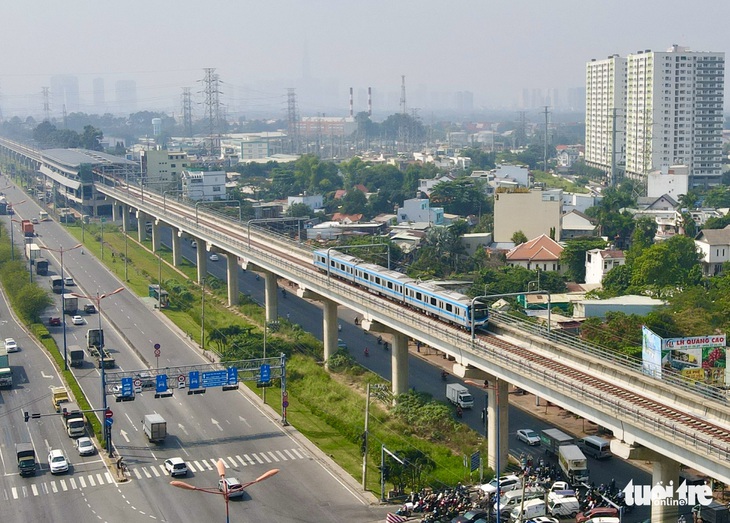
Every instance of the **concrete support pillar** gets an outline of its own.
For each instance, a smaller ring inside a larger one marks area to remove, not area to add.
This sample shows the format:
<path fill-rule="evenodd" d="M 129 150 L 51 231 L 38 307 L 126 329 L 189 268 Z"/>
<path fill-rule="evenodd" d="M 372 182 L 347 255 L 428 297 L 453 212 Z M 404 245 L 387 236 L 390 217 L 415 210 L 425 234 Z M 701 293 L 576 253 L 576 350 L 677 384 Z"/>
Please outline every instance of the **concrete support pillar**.
<path fill-rule="evenodd" d="M 227 263 L 227 277 L 228 299 L 228 306 L 234 306 L 239 304 L 239 284 L 238 257 L 234 254 L 230 253 L 226 253 Z"/>
<path fill-rule="evenodd" d="M 122 216 L 121 214 L 122 223 L 122 227 L 124 232 L 127 233 L 129 232 L 129 209 L 127 205 L 122 203 L 121 208 Z"/>
<path fill-rule="evenodd" d="M 197 259 L 197 275 L 198 283 L 201 283 L 207 274 L 207 253 L 206 242 L 201 239 L 196 239 L 197 245 L 196 255 Z"/>
<path fill-rule="evenodd" d="M 680 464 L 676 461 L 663 456 L 657 455 L 657 458 L 653 461 L 652 472 L 652 485 L 666 485 L 673 484 L 676 498 L 676 490 L 679 485 L 679 478 Z M 651 523 L 661 523 L 677 521 L 678 515 L 678 506 L 674 504 L 669 504 L 659 503 L 651 506 Z"/>
<path fill-rule="evenodd" d="M 265 304 L 266 322 L 278 321 L 278 293 L 277 278 L 276 274 L 268 271 L 264 271 L 265 287 Z"/>
<path fill-rule="evenodd" d="M 408 390 L 408 337 L 401 333 L 396 331 L 392 331 L 392 339 L 393 337 L 391 358 L 392 362 L 392 393 L 395 395 L 406 393 Z"/>
<path fill-rule="evenodd" d="M 141 211 L 137 211 L 136 215 L 138 224 L 137 223 L 138 231 L 138 240 L 140 243 L 146 240 L 146 227 L 147 215 Z"/>
<path fill-rule="evenodd" d="M 180 236 L 181 230 L 175 227 L 171 227 L 172 259 L 174 267 L 178 267 L 181 263 L 182 259 L 182 251 L 180 247 Z"/>
<path fill-rule="evenodd" d="M 161 244 L 160 225 L 158 220 L 153 220 L 152 225 L 152 252 L 159 252 Z"/>
<path fill-rule="evenodd" d="M 322 297 L 323 311 L 323 332 L 324 354 L 325 365 L 337 350 L 338 340 L 338 306 L 336 302 Z"/>
<path fill-rule="evenodd" d="M 509 404 L 508 385 L 507 381 L 499 380 L 494 377 L 490 377 L 487 402 L 487 428 L 488 450 L 488 466 L 494 470 L 498 476 L 508 463 L 508 450 L 509 446 L 508 431 L 508 408 Z M 497 470 L 497 456 L 499 455 L 499 470 Z"/>

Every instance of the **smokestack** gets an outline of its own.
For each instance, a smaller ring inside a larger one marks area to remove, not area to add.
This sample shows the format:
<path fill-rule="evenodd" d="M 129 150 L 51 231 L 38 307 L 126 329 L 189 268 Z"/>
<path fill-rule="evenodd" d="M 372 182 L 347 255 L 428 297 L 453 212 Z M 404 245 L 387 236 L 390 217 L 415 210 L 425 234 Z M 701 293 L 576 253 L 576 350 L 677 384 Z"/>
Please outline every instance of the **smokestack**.
<path fill-rule="evenodd" d="M 351 119 L 354 115 L 353 104 L 353 89 L 354 88 L 350 87 L 349 92 L 350 97 L 349 98 L 349 112 Z"/>
<path fill-rule="evenodd" d="M 371 117 L 372 115 L 372 102 L 371 87 L 368 87 L 368 99 L 367 103 L 368 109 L 368 116 Z"/>

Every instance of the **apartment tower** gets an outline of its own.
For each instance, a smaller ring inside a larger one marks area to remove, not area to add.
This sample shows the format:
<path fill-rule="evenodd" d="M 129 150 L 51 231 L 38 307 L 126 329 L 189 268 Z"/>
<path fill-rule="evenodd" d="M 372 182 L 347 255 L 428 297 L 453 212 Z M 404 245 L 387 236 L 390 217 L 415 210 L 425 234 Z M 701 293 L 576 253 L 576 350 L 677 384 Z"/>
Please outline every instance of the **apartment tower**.
<path fill-rule="evenodd" d="M 612 151 L 620 151 L 619 144 L 625 143 L 624 172 L 627 177 L 645 182 L 649 172 L 675 165 L 684 165 L 688 167 L 690 187 L 706 187 L 720 184 L 721 173 L 723 109 L 724 95 L 724 53 L 710 52 L 694 52 L 686 47 L 674 45 L 665 52 L 641 51 L 630 55 L 625 59 L 615 56 L 603 61 L 592 61 L 587 64 L 586 141 L 586 160 L 588 164 L 610 172 Z M 618 90 L 619 62 L 625 60 L 625 86 L 622 101 L 615 96 Z M 616 163 L 621 164 L 616 153 Z M 609 104 L 613 95 L 613 107 Z"/>

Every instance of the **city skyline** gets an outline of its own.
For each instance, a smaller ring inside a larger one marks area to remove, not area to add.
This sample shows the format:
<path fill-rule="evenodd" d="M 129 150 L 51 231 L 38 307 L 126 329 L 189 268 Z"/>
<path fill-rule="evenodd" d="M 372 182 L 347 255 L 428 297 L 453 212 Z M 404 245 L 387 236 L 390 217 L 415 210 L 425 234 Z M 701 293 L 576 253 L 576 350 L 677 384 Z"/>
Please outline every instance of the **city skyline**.
<path fill-rule="evenodd" d="M 373 88 L 373 114 L 398 112 L 402 107 L 401 77 L 405 76 L 406 110 L 425 119 L 434 111 L 457 110 L 476 113 L 485 109 L 528 110 L 547 105 L 557 110 L 584 112 L 585 62 L 617 54 L 624 56 L 642 49 L 663 51 L 675 43 L 697 51 L 726 52 L 720 21 L 730 12 L 730 4 L 706 0 L 689 5 L 675 1 L 636 4 L 623 0 L 590 3 L 568 0 L 550 4 L 530 0 L 503 5 L 467 0 L 444 11 L 443 5 L 432 1 L 388 3 L 376 0 L 363 4 L 347 1 L 319 0 L 305 4 L 287 0 L 270 5 L 213 1 L 201 6 L 187 2 L 151 4 L 130 0 L 122 11 L 81 0 L 72 0 L 62 4 L 4 5 L 2 11 L 7 28 L 0 37 L 5 49 L 17 49 L 6 55 L 0 75 L 0 107 L 4 115 L 44 115 L 43 87 L 51 87 L 48 112 L 56 119 L 65 111 L 120 114 L 137 110 L 156 110 L 179 115 L 183 87 L 191 88 L 199 117 L 204 68 L 214 68 L 220 79 L 221 100 L 228 114 L 286 116 L 286 88 L 295 88 L 301 115 L 348 115 L 350 87 L 354 88 L 353 112 L 367 111 L 367 88 Z M 75 97 L 53 91 L 52 77 L 77 77 L 78 92 Z"/>

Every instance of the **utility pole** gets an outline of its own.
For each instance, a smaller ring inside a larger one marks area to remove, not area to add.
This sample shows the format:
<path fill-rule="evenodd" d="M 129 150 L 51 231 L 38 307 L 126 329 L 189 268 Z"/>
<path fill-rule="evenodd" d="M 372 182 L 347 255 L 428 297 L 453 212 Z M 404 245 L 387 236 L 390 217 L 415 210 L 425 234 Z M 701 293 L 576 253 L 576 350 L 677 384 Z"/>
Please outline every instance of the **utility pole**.
<path fill-rule="evenodd" d="M 294 154 L 298 154 L 299 150 L 298 128 L 299 124 L 299 120 L 297 108 L 296 94 L 294 88 L 287 88 L 287 109 L 288 131 L 290 147 L 290 153 Z"/>
<path fill-rule="evenodd" d="M 44 121 L 50 121 L 50 105 L 49 98 L 50 94 L 49 87 L 42 87 L 43 105 L 44 117 Z"/>

